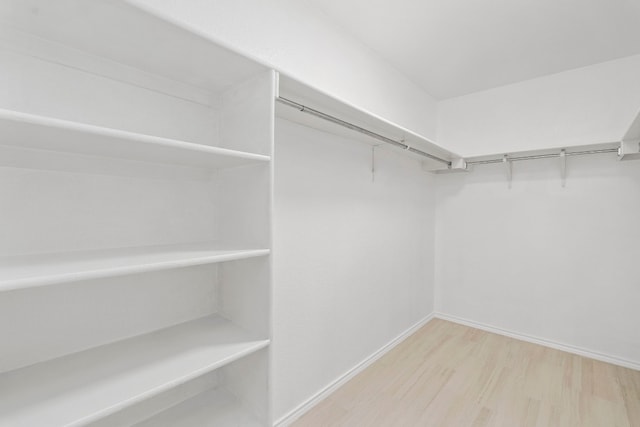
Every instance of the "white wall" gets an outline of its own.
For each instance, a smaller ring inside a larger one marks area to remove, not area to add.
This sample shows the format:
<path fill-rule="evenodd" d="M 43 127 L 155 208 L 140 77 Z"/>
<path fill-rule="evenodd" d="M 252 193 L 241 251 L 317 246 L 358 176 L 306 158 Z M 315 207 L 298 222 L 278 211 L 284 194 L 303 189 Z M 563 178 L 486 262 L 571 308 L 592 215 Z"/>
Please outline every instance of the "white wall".
<path fill-rule="evenodd" d="M 436 310 L 453 316 L 599 353 L 640 366 L 640 341 L 637 328 L 640 323 L 640 275 L 637 268 L 640 257 L 640 230 L 637 226 L 640 209 L 640 162 L 617 162 L 615 154 L 569 158 L 566 189 L 561 187 L 558 159 L 549 159 L 515 163 L 513 188 L 509 191 L 503 165 L 478 166 L 472 173 L 438 176 L 436 234 Z"/>
<path fill-rule="evenodd" d="M 350 34 L 330 21 L 323 13 L 304 2 L 293 0 L 274 0 L 270 1 L 250 0 L 126 0 L 131 3 L 143 6 L 199 29 L 225 45 L 229 46 L 313 87 L 385 118 L 432 139 L 436 137 L 436 102 L 431 96 Z"/>
<path fill-rule="evenodd" d="M 273 346 L 274 416 L 279 419 L 432 312 L 433 308 L 434 215 L 435 177 L 422 171 L 418 162 L 403 155 L 377 149 L 375 182 L 372 182 L 370 146 L 308 128 L 281 119 L 276 122 L 274 264 L 274 327 Z"/>
<path fill-rule="evenodd" d="M 640 109 L 640 85 L 637 80 L 640 73 L 640 54 L 617 60 L 577 69 L 442 101 L 438 105 L 438 144 L 463 156 L 491 154 L 619 141 Z"/>
<path fill-rule="evenodd" d="M 436 310 L 449 315 L 609 356 L 623 363 L 640 364 L 640 344 L 635 327 L 640 321 L 635 302 L 640 298 L 640 277 L 634 267 L 640 254 L 640 231 L 632 226 L 640 209 L 640 162 L 618 162 L 614 154 L 569 158 L 567 188 L 561 188 L 559 160 L 553 159 L 514 163 L 513 190 L 508 189 L 503 165 L 477 166 L 472 172 L 460 175 L 442 175 L 438 177 L 436 235 Z M 439 103 L 439 144 L 464 156 L 493 154 L 576 145 L 619 141 L 640 109 L 640 85 L 636 82 L 640 71 L 639 55 L 446 100 Z"/>

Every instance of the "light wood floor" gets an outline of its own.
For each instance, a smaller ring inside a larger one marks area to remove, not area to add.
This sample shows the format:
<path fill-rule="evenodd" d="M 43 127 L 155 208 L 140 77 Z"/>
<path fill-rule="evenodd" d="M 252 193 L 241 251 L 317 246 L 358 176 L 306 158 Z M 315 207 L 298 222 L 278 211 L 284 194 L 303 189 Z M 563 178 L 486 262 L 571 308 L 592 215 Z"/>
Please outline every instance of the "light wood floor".
<path fill-rule="evenodd" d="M 440 320 L 434 319 L 421 329 L 338 390 L 292 425 L 299 427 L 328 426 L 388 426 L 481 427 L 488 426 L 523 427 L 527 426 L 596 427 L 640 427 L 640 371 L 628 369 Z"/>

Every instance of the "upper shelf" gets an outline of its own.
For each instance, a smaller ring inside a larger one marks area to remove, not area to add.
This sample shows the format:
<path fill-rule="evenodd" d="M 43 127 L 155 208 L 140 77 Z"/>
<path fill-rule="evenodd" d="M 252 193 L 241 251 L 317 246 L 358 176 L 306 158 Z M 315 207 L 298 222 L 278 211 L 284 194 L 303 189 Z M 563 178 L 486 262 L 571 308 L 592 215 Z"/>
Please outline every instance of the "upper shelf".
<path fill-rule="evenodd" d="M 83 426 L 205 374 L 269 345 L 269 340 L 259 339 L 225 319 L 217 316 L 211 316 L 147 334 L 110 344 L 6 373 L 0 375 L 0 426 Z"/>
<path fill-rule="evenodd" d="M 269 156 L 243 152 L 182 141 L 57 119 L 13 111 L 0 109 L 0 133 L 3 137 L 0 144 L 4 145 L 96 156 L 169 164 L 209 168 L 224 168 L 269 161 Z"/>
<path fill-rule="evenodd" d="M 97 1 L 75 0 L 5 0 L 0 3 L 0 23 L 7 24 L 16 29 L 75 49 L 147 72 L 214 92 L 218 92 L 268 69 L 267 68 L 222 46 L 215 40 L 194 28 L 164 19 L 133 5 L 134 1 L 115 0 Z"/>
<path fill-rule="evenodd" d="M 75 281 L 117 276 L 228 261 L 268 255 L 270 251 L 266 249 L 223 249 L 210 244 L 192 244 L 188 245 L 172 245 L 62 253 L 0 257 L 0 291 L 5 291 Z"/>
<path fill-rule="evenodd" d="M 353 105 L 318 90 L 280 73 L 278 87 L 280 96 L 308 107 L 315 109 L 349 123 L 402 143 L 445 160 L 451 161 L 459 156 L 447 150 L 421 135 Z M 378 140 L 311 115 L 303 114 L 299 111 L 288 106 L 276 104 L 278 116 L 314 128 L 374 145 L 379 145 L 410 154 L 430 165 L 444 167 L 442 163 L 414 154 L 401 148 L 395 148 Z"/>

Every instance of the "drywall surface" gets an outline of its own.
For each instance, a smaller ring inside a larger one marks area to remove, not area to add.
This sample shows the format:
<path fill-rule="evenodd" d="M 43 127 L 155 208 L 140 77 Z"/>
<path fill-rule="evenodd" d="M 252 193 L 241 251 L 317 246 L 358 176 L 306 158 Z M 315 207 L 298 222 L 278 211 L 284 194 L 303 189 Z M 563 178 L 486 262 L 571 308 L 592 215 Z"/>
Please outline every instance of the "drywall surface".
<path fill-rule="evenodd" d="M 480 155 L 611 142 L 620 140 L 640 109 L 640 85 L 637 80 L 640 73 L 640 54 L 630 57 L 577 69 L 442 101 L 438 105 L 438 144 L 465 157 Z"/>
<path fill-rule="evenodd" d="M 307 84 L 365 110 L 369 111 L 432 139 L 436 137 L 436 102 L 431 96 L 354 37 L 332 22 L 321 12 L 305 2 L 293 0 L 275 0 L 271 1 L 253 0 L 126 0 L 132 3 L 185 23 L 227 46 L 232 48 Z"/>
<path fill-rule="evenodd" d="M 375 178 L 372 182 L 370 146 L 328 134 L 280 119 L 276 123 L 275 186 L 273 346 L 273 402 L 275 420 L 281 418 L 432 312 L 433 308 L 434 214 L 435 176 L 422 171 L 418 162 L 404 155 L 377 149 Z"/>
<path fill-rule="evenodd" d="M 640 364 L 640 336 L 637 329 L 640 324 L 640 276 L 638 269 L 640 230 L 637 225 L 640 208 L 640 162 L 618 162 L 613 154 L 569 158 L 566 188 L 561 187 L 558 159 L 548 159 L 515 163 L 512 190 L 508 189 L 504 165 L 477 166 L 472 173 L 437 177 L 436 262 L 436 310 L 457 317 L 583 349 Z"/>

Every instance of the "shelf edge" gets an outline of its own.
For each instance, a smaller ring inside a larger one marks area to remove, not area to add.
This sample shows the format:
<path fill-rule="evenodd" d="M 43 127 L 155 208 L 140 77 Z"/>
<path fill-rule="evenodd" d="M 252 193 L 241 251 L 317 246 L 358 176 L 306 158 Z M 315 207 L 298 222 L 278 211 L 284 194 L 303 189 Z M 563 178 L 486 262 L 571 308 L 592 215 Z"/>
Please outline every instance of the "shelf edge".
<path fill-rule="evenodd" d="M 0 292 L 16 290 L 44 286 L 95 279 L 114 277 L 132 274 L 142 273 L 209 264 L 238 260 L 269 255 L 271 249 L 259 249 L 257 250 L 249 250 L 221 255 L 207 256 L 189 259 L 183 259 L 175 261 L 168 261 L 105 269 L 97 269 L 79 272 L 12 280 L 8 280 L 0 283 Z"/>
<path fill-rule="evenodd" d="M 103 409 L 100 411 L 77 420 L 64 427 L 81 427 L 85 426 L 89 423 L 94 422 L 129 407 L 176 387 L 189 381 L 204 375 L 251 354 L 269 346 L 271 341 L 269 339 L 255 341 L 253 345 L 224 359 L 179 378 L 175 379 L 155 388 L 149 390 L 127 400 Z"/>
<path fill-rule="evenodd" d="M 60 130 L 123 140 L 134 141 L 145 144 L 177 149 L 192 152 L 198 152 L 203 154 L 224 156 L 260 162 L 269 162 L 272 157 L 265 155 L 240 151 L 168 138 L 138 133 L 117 129 L 43 116 L 5 109 L 0 109 L 0 120 L 10 121 L 16 123 L 21 123 L 41 127 L 56 128 Z"/>

